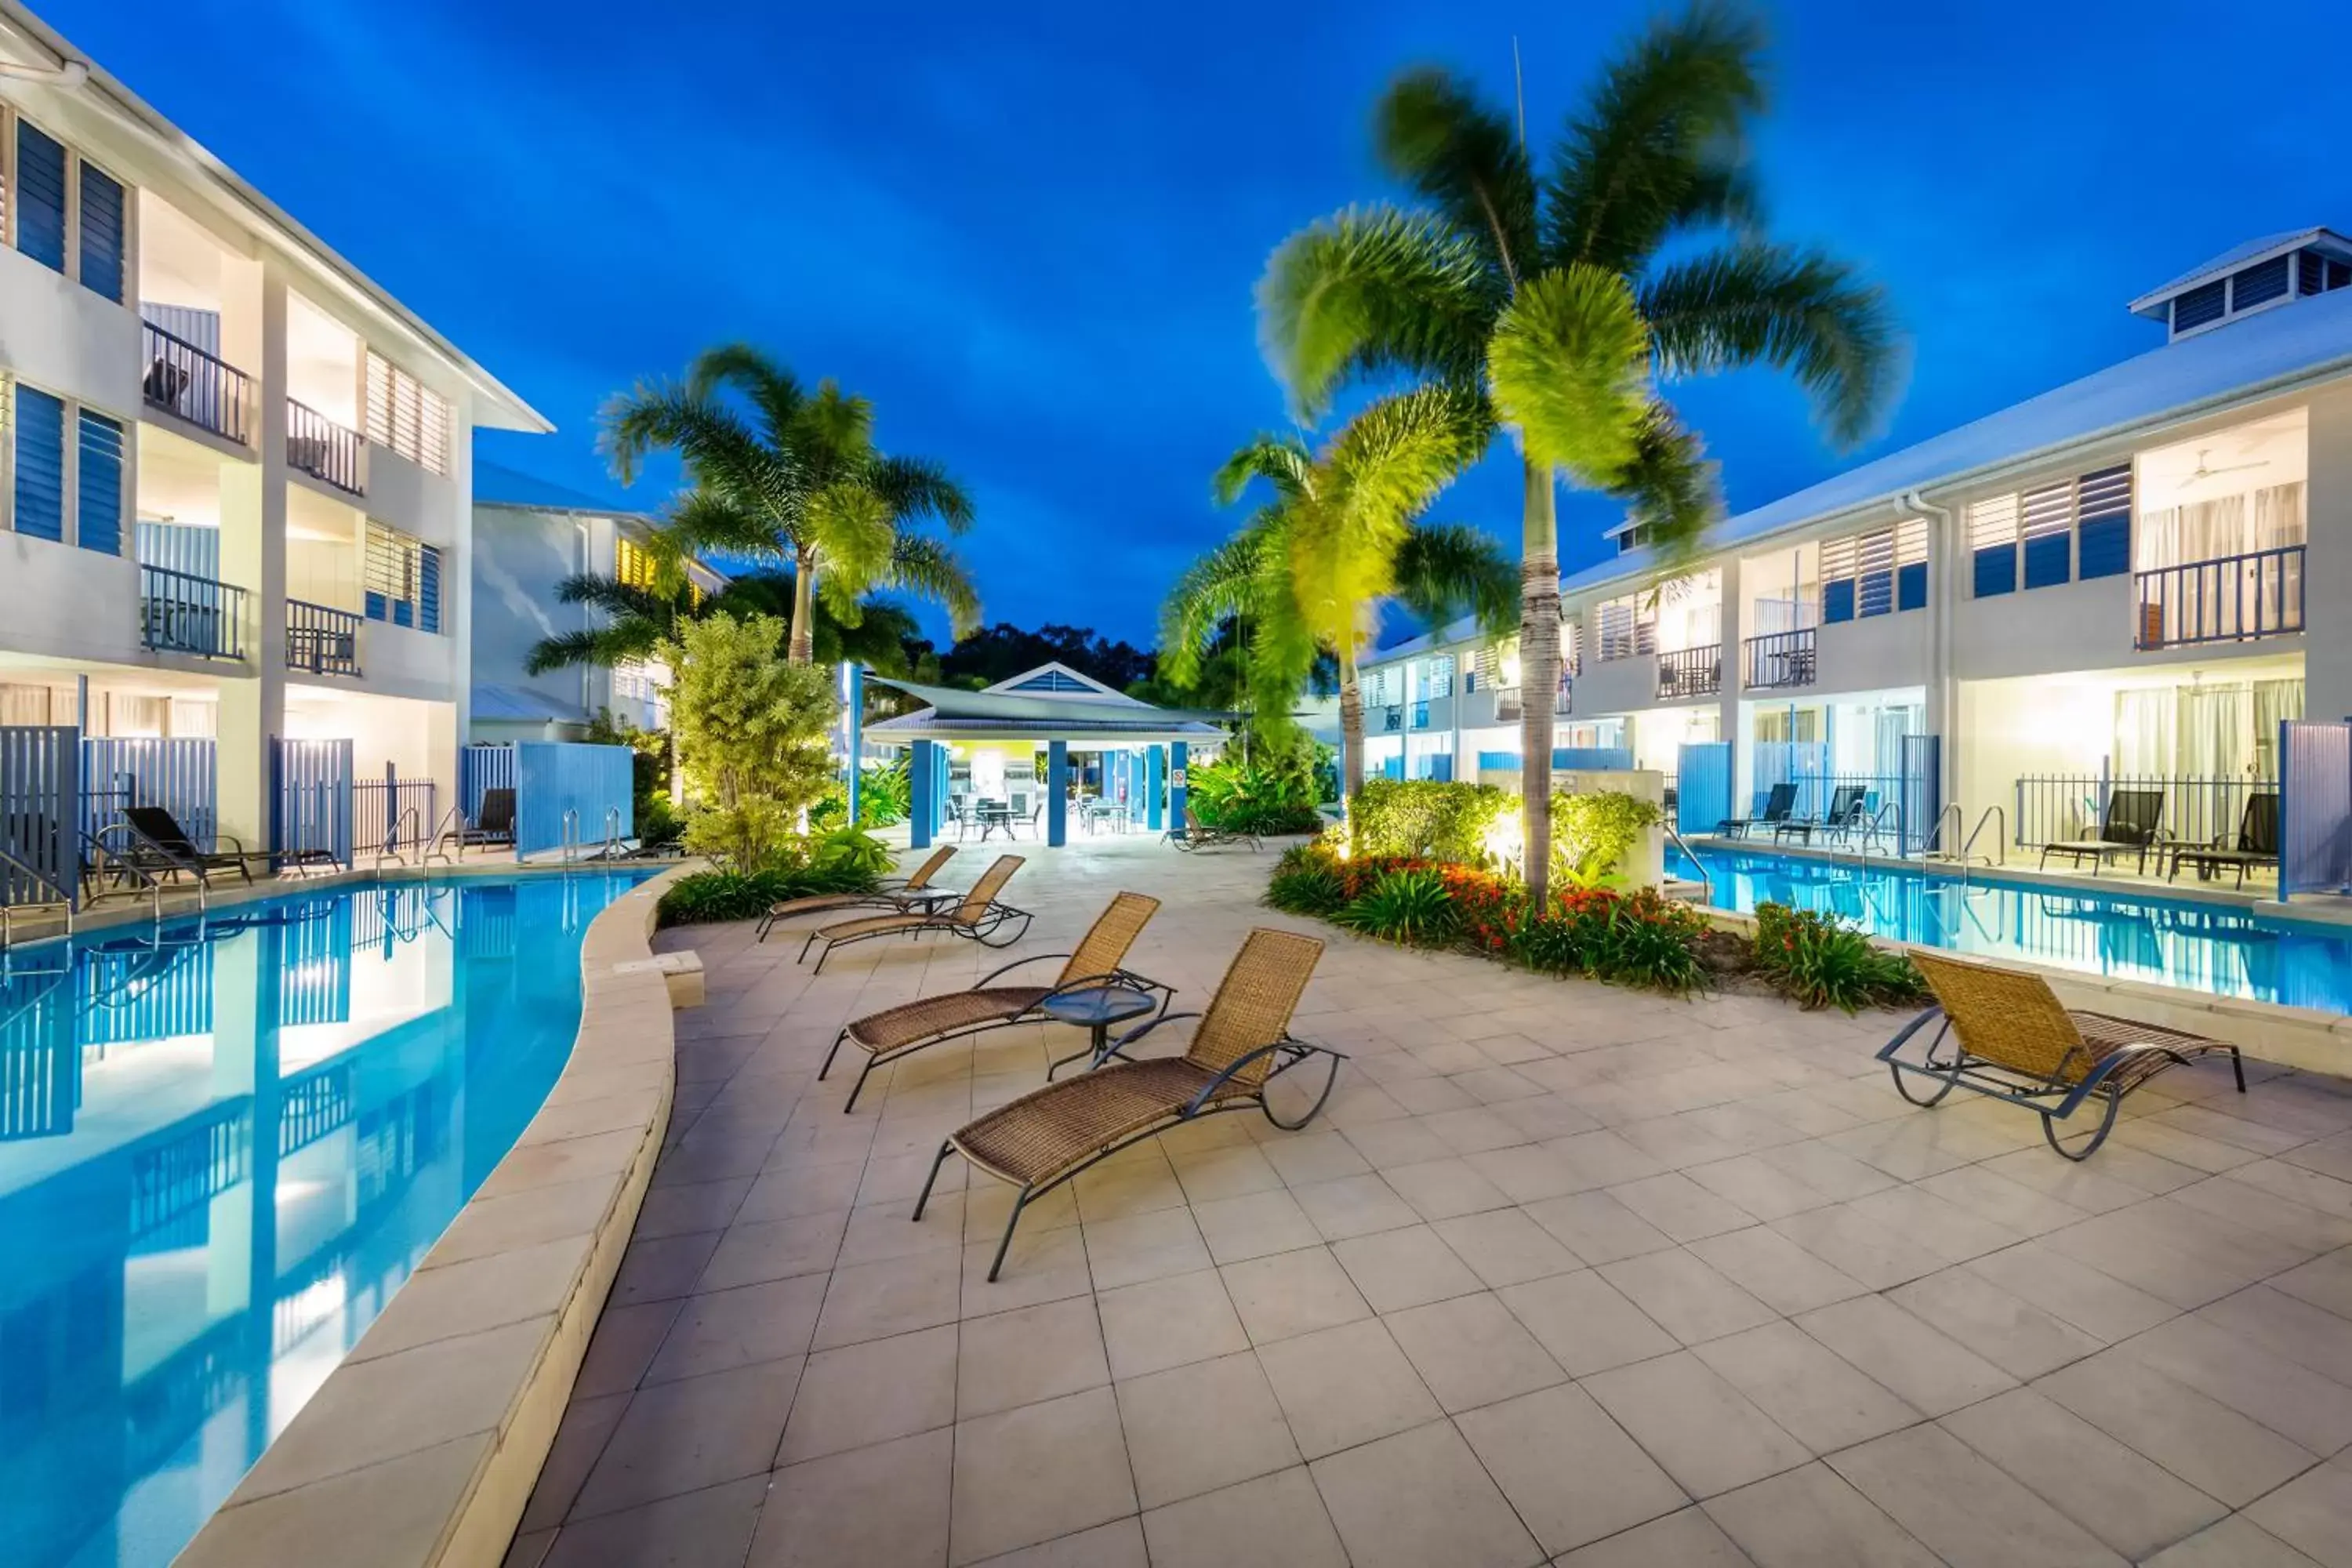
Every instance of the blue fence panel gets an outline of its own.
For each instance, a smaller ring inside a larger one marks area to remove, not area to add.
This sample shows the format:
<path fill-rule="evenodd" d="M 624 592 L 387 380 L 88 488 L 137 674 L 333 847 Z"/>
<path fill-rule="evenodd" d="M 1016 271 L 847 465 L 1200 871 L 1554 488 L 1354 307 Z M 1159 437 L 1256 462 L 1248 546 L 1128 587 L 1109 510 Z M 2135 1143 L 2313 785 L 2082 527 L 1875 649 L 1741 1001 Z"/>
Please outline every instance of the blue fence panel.
<path fill-rule="evenodd" d="M 2279 893 L 2282 900 L 2297 892 L 2337 892 L 2352 885 L 2352 723 L 2284 721 L 2281 726 L 2279 754 L 2282 760 Z"/>
<path fill-rule="evenodd" d="M 1685 743 L 1679 749 L 1675 827 L 1681 834 L 1713 833 L 1723 821 L 1732 816 L 1732 747 L 1729 742 Z"/>
<path fill-rule="evenodd" d="M 1902 854 L 1923 853 L 1942 813 L 1940 736 L 1913 733 L 1902 736 L 1898 791 L 1898 844 Z"/>
<path fill-rule="evenodd" d="M 517 853 L 520 856 L 563 847 L 568 830 L 574 842 L 593 847 L 606 837 L 609 813 L 616 813 L 619 837 L 634 836 L 632 753 L 628 747 L 557 742 L 520 742 L 515 745 Z"/>
<path fill-rule="evenodd" d="M 474 744 L 462 747 L 459 757 L 459 800 L 467 823 L 478 823 L 484 794 L 491 788 L 516 788 L 516 752 L 513 744 Z"/>
<path fill-rule="evenodd" d="M 0 861 L 0 904 L 39 903 L 78 899 L 80 860 L 78 829 L 80 796 L 79 729 L 69 726 L 0 726 L 0 847 L 9 858 Z"/>
<path fill-rule="evenodd" d="M 1794 784 L 1796 792 L 1790 816 L 1801 820 L 1820 820 L 1826 811 L 1831 796 L 1829 749 L 1825 742 L 1756 742 L 1753 752 L 1753 799 L 1748 816 L 1761 810 L 1775 787 L 1782 784 Z"/>
<path fill-rule="evenodd" d="M 272 851 L 284 857 L 304 858 L 327 858 L 347 867 L 352 864 L 353 741 L 295 741 L 279 739 L 273 742 Z"/>
<path fill-rule="evenodd" d="M 81 740 L 81 831 L 116 849 L 119 836 L 101 838 L 108 829 L 124 821 L 129 807 L 160 807 L 169 812 L 190 839 L 203 850 L 217 847 L 216 746 L 213 740 L 198 738 L 88 738 Z"/>
<path fill-rule="evenodd" d="M 1476 767 L 1479 772 L 1496 771 L 1519 771 L 1521 763 L 1520 755 L 1517 751 L 1501 751 L 1494 752 L 1481 751 L 1476 753 Z"/>
<path fill-rule="evenodd" d="M 1632 771 L 1635 763 L 1630 748 L 1615 747 L 1591 748 L 1556 748 L 1553 752 L 1553 766 L 1555 770 L 1617 772 Z"/>

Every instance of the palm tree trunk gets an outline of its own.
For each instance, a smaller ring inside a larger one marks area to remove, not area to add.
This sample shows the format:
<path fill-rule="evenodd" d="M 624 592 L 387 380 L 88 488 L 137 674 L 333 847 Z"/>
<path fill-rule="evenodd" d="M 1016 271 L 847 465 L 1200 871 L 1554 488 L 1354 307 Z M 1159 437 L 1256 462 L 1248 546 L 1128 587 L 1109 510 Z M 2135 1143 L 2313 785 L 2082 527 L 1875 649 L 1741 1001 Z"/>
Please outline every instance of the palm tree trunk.
<path fill-rule="evenodd" d="M 1522 614 L 1520 646 L 1524 879 L 1537 909 L 1546 907 L 1551 854 L 1550 805 L 1556 702 L 1561 667 L 1560 619 L 1554 476 L 1530 460 L 1524 465 Z"/>
<path fill-rule="evenodd" d="M 1339 710 L 1342 735 L 1340 795 L 1344 816 L 1352 819 L 1352 805 L 1364 778 L 1364 708 L 1355 653 L 1351 647 L 1340 650 L 1339 657 L 1340 668 Z"/>
<path fill-rule="evenodd" d="M 794 593 L 788 642 L 788 662 L 794 664 L 813 663 L 814 551 L 803 549 L 798 552 L 795 561 Z"/>

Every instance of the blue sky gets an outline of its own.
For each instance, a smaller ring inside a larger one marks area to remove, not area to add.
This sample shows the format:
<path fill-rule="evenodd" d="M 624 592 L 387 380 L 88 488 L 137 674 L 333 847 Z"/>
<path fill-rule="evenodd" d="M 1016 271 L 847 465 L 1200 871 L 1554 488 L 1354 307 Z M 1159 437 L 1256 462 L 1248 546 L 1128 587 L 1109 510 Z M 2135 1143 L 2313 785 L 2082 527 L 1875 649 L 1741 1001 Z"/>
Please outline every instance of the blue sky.
<path fill-rule="evenodd" d="M 1242 437 L 1285 416 L 1256 346 L 1251 289 L 1269 248 L 1314 216 L 1382 194 L 1364 129 L 1371 99 L 1402 64 L 1446 62 L 1507 95 L 1516 29 L 1536 138 L 1558 125 L 1608 47 L 1654 8 L 1624 0 L 1537 7 L 1378 0 L 1285 6 L 1255 5 L 805 7 L 721 0 L 650 8 L 595 0 L 352 5 L 326 0 L 177 0 L 171 9 L 51 0 L 43 11 L 64 33 L 549 415 L 554 437 L 486 437 L 487 457 L 651 510 L 661 489 L 618 489 L 593 451 L 593 410 L 606 395 L 729 338 L 760 342 L 808 376 L 831 375 L 875 399 L 882 444 L 945 460 L 976 494 L 982 519 L 968 548 L 991 618 L 1075 621 L 1143 641 L 1171 574 L 1231 526 L 1208 503 L 1206 475 Z M 2181 3 L 1935 5 L 1808 0 L 1772 6 L 1777 102 L 1758 142 L 1777 235 L 1831 247 L 1885 281 L 1913 342 L 1909 390 L 1871 453 L 1917 439 L 2150 346 L 2160 334 L 2121 310 L 2133 295 L 2245 237 L 2314 223 L 2352 226 L 2339 61 L 2352 57 L 2352 12 L 2306 6 L 2274 26 Z M 1793 391 L 1758 374 L 1677 386 L 1676 403 L 1709 439 L 1735 508 L 1765 502 L 1851 461 L 1823 447 Z M 1507 456 L 1465 479 L 1437 508 L 1516 545 L 1517 484 Z M 1573 498 L 1562 510 L 1564 563 L 1595 560 L 1612 509 Z"/>

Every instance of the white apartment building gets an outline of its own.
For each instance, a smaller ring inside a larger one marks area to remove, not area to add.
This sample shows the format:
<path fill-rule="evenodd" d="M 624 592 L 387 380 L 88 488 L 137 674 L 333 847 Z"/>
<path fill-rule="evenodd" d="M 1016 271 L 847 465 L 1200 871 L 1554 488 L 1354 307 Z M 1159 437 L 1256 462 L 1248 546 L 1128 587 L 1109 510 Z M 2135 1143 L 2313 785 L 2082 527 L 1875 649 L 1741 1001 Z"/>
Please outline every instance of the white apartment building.
<path fill-rule="evenodd" d="M 1563 579 L 1570 675 L 1556 696 L 1560 747 L 1621 749 L 1638 765 L 1676 773 L 1686 745 L 1730 742 L 1734 807 L 1748 811 L 1770 784 L 1792 776 L 1853 781 L 1891 800 L 1907 761 L 1934 773 L 1933 803 L 1974 821 L 1999 805 L 2011 843 L 2032 844 L 2080 829 L 2085 780 L 2148 779 L 2168 788 L 2167 823 L 2185 837 L 2232 832 L 2244 795 L 2275 779 L 2277 721 L 2352 715 L 2352 623 L 2327 608 L 2352 605 L 2352 238 L 2315 227 L 2242 244 L 2129 302 L 2158 343 L 2137 356 L 1719 523 L 1695 569 L 1663 585 L 1639 536 L 1621 527 L 1614 558 Z M 1515 777 L 1521 700 L 1514 644 L 1486 645 L 1465 622 L 1381 653 L 1367 668 L 1370 769 L 1410 776 Z"/>
<path fill-rule="evenodd" d="M 0 726 L 79 725 L 87 738 L 177 737 L 214 742 L 218 829 L 257 846 L 268 840 L 276 742 L 349 739 L 358 776 L 450 780 L 467 724 L 471 661 L 472 433 L 478 426 L 544 432 L 551 426 L 464 353 L 14 0 L 0 2 Z"/>
<path fill-rule="evenodd" d="M 638 730 L 667 728 L 668 669 L 655 659 L 630 660 L 614 666 L 574 665 L 533 674 L 528 667 L 531 651 L 542 639 L 598 627 L 604 616 L 591 605 L 562 604 L 558 588 L 568 576 L 603 576 L 650 589 L 655 563 L 640 544 L 653 521 L 496 463 L 476 465 L 472 566 L 473 629 L 469 740 L 478 742 L 578 739 L 601 712 Z M 687 566 L 692 593 L 716 594 L 726 585 L 726 577 L 696 561 Z"/>

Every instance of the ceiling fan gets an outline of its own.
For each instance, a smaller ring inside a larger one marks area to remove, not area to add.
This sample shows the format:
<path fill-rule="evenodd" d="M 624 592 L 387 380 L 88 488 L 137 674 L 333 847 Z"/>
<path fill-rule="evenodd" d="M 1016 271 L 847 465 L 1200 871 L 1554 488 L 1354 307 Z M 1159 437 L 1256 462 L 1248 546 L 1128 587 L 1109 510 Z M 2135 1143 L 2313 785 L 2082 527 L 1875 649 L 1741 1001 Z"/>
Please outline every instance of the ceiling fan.
<path fill-rule="evenodd" d="M 2256 459 L 2252 461 L 2210 468 L 2208 463 L 2211 449 L 2200 449 L 2197 468 L 2182 479 L 2179 488 L 2184 490 L 2205 479 L 2233 472 L 2248 470 L 2269 466 L 2269 459 Z"/>

